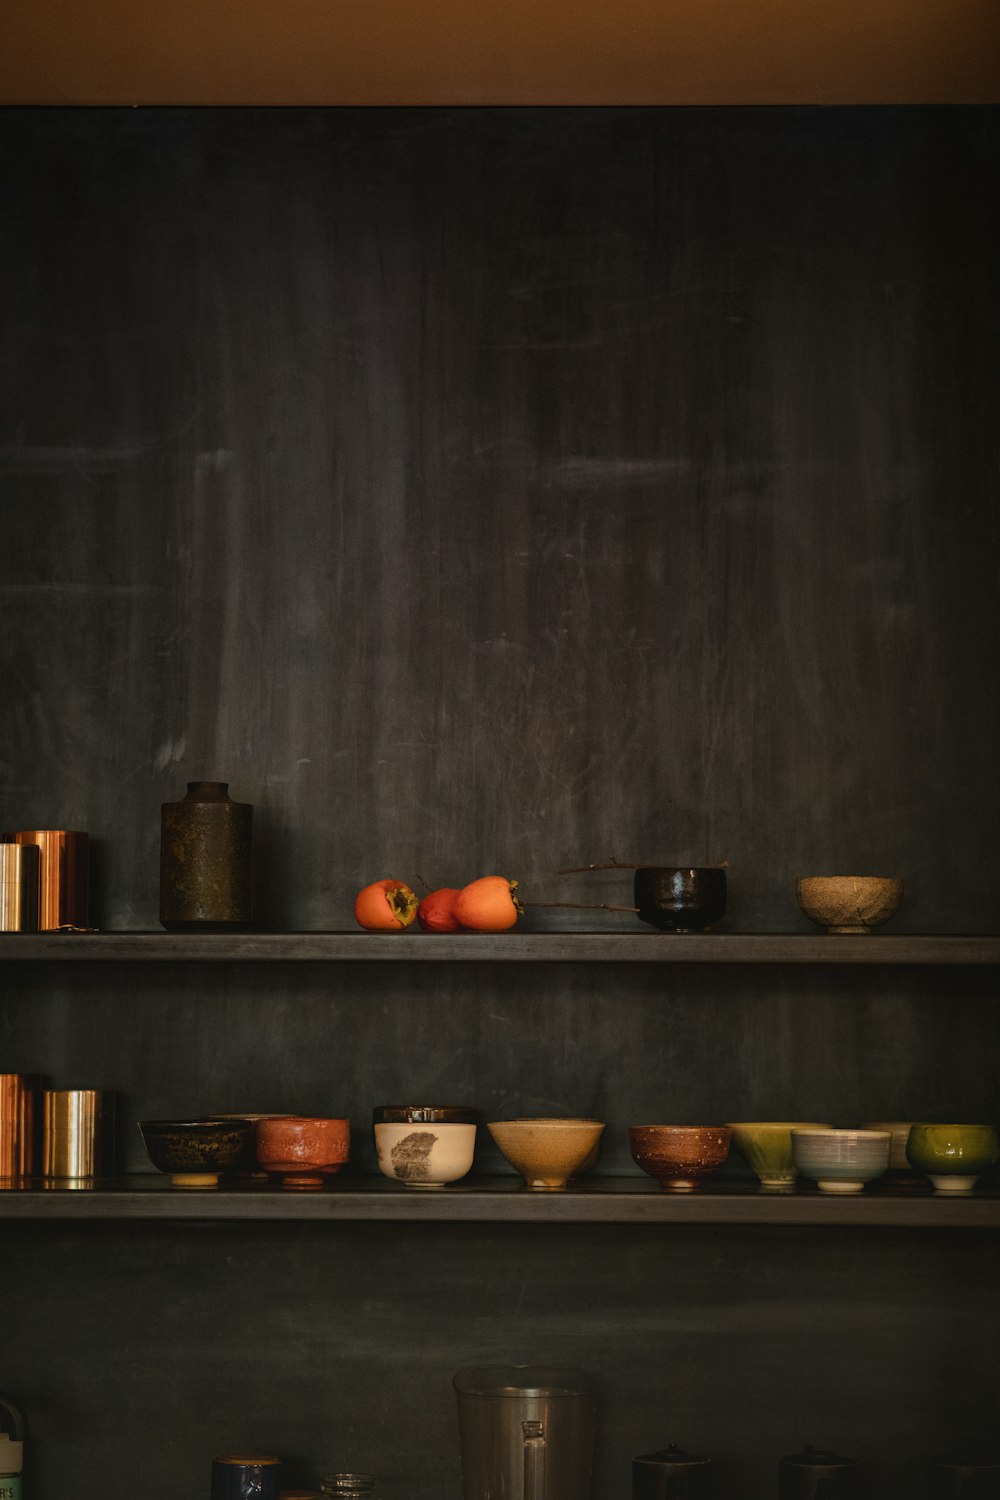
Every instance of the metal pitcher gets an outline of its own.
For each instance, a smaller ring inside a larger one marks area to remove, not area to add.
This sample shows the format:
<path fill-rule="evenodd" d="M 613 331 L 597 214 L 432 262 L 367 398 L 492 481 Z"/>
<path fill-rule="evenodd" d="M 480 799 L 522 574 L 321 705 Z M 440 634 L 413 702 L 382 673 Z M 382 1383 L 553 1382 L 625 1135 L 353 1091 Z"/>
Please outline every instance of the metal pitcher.
<path fill-rule="evenodd" d="M 584 1373 L 573 1369 L 513 1365 L 469 1368 L 453 1377 L 458 1403 L 464 1500 L 590 1500 L 594 1437 L 595 1393 L 593 1381 Z"/>

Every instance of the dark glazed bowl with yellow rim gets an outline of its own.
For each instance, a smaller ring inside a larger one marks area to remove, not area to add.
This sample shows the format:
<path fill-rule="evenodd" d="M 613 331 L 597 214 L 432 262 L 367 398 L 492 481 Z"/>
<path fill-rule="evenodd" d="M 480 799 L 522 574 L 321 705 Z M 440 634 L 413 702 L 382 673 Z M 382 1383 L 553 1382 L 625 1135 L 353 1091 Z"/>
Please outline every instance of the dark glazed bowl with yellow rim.
<path fill-rule="evenodd" d="M 469 1106 L 391 1105 L 383 1105 L 373 1108 L 373 1124 L 387 1123 L 410 1124 L 477 1124 L 480 1113 Z"/>
<path fill-rule="evenodd" d="M 148 1156 L 157 1169 L 170 1175 L 174 1186 L 192 1188 L 217 1187 L 220 1174 L 231 1171 L 237 1166 L 252 1128 L 251 1120 L 241 1119 L 206 1119 L 183 1121 L 140 1121 L 139 1127 Z"/>
<path fill-rule="evenodd" d="M 666 867 L 648 866 L 637 868 L 634 875 L 634 901 L 639 919 L 665 932 L 680 934 L 706 931 L 723 917 L 726 908 L 727 886 L 725 871 L 718 867 Z"/>

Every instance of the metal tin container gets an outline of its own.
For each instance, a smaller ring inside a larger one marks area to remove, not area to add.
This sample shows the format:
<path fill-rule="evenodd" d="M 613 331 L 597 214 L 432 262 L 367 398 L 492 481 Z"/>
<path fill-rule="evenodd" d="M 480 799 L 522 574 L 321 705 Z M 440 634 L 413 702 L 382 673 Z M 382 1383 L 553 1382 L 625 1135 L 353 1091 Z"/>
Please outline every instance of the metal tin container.
<path fill-rule="evenodd" d="M 36 830 L 18 830 L 3 836 L 5 842 L 37 846 L 39 851 L 39 905 L 38 928 L 43 931 L 69 927 L 87 927 L 89 923 L 89 838 L 86 832 L 66 830 Z"/>
<path fill-rule="evenodd" d="M 42 1174 L 50 1178 L 80 1179 L 112 1175 L 114 1167 L 115 1095 L 104 1090 L 60 1090 L 43 1092 L 43 1131 Z"/>
<path fill-rule="evenodd" d="M 591 1378 L 578 1370 L 513 1365 L 465 1369 L 453 1378 L 458 1399 L 463 1493 L 464 1500 L 545 1500 L 590 1500 L 596 1395 Z"/>
<path fill-rule="evenodd" d="M 35 1166 L 35 1121 L 36 1081 L 28 1075 L 14 1073 L 0 1074 L 0 1179 L 9 1183 L 31 1175 Z"/>
<path fill-rule="evenodd" d="M 0 932 L 37 932 L 39 917 L 39 848 L 35 845 L 12 842 L 0 844 Z"/>

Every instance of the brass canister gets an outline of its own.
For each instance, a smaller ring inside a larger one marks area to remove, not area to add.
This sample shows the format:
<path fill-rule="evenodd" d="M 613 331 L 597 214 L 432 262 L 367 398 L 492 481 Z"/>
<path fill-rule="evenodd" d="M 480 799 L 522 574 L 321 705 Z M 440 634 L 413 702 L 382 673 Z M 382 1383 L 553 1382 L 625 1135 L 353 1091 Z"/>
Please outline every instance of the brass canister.
<path fill-rule="evenodd" d="M 104 1090 L 60 1090 L 45 1092 L 43 1096 L 43 1138 L 42 1171 L 46 1177 L 73 1179 L 107 1176 L 114 1172 L 115 1095 Z"/>
<path fill-rule="evenodd" d="M 4 841 L 25 845 L 36 845 L 39 850 L 39 931 L 54 930 L 67 926 L 84 928 L 89 925 L 89 838 L 86 832 L 65 830 L 22 830 L 3 835 Z"/>
<path fill-rule="evenodd" d="M 34 845 L 11 842 L 0 844 L 0 932 L 33 932 L 38 930 L 39 910 L 39 848 Z"/>
<path fill-rule="evenodd" d="M 13 1073 L 0 1074 L 0 1180 L 9 1181 L 32 1175 L 34 1168 L 35 1091 L 32 1080 L 28 1075 Z"/>

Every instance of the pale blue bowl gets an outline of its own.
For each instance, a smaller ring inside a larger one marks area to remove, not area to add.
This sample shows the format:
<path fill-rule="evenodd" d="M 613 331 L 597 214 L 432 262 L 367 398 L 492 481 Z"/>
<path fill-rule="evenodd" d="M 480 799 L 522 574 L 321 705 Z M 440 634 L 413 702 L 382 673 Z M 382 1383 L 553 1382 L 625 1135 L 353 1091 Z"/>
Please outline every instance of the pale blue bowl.
<path fill-rule="evenodd" d="M 807 1128 L 792 1130 L 792 1149 L 795 1166 L 802 1175 L 815 1181 L 823 1192 L 854 1193 L 862 1191 L 866 1182 L 875 1180 L 888 1170 L 892 1137 L 889 1132 L 854 1129 L 848 1130 Z"/>

